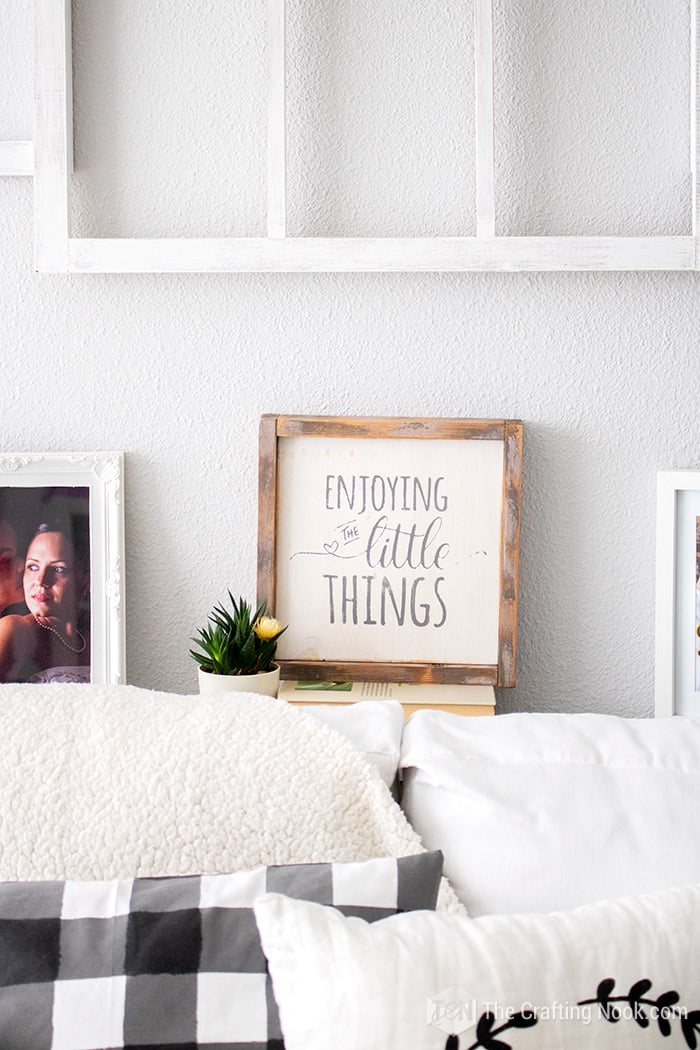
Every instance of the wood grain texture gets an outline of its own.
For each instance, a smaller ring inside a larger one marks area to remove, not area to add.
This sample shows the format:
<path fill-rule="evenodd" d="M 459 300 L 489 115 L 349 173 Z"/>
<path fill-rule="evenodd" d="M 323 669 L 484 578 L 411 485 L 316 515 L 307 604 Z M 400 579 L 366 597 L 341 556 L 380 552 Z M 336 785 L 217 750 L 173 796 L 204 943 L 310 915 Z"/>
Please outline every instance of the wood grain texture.
<path fill-rule="evenodd" d="M 497 670 L 496 666 L 428 663 L 390 663 L 359 661 L 325 661 L 279 660 L 282 677 L 312 681 L 373 682 L 468 685 L 484 685 L 495 686 L 497 682 Z"/>
<path fill-rule="evenodd" d="M 518 591 L 521 515 L 522 455 L 523 429 L 522 422 L 506 421 L 504 455 L 505 459 L 502 526 L 502 586 L 500 607 L 499 632 L 498 684 L 501 687 L 513 687 L 516 683 Z"/>
<path fill-rule="evenodd" d="M 265 415 L 261 418 L 259 431 L 258 514 L 257 602 L 266 599 L 270 614 L 274 616 L 276 595 L 276 532 L 277 510 L 277 444 L 276 425 L 277 417 L 273 415 Z"/>
<path fill-rule="evenodd" d="M 425 439 L 470 439 L 503 440 L 505 421 L 501 420 L 440 419 L 430 418 L 379 417 L 279 416 L 277 420 L 277 437 L 319 436 L 324 437 L 381 439 L 386 438 Z"/>

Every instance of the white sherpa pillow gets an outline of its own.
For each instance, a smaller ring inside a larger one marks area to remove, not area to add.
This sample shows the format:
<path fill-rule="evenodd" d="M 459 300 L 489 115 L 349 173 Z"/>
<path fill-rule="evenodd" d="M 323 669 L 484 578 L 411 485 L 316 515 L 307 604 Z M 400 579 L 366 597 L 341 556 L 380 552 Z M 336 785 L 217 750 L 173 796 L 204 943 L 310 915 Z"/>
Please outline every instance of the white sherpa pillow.
<path fill-rule="evenodd" d="M 0 694 L 0 880 L 72 880 L 223 872 L 271 864 L 361 860 L 421 852 L 422 846 L 375 770 L 342 736 L 281 701 L 247 694 L 232 696 L 185 696 L 153 692 L 129 686 L 67 685 L 1 685 Z"/>

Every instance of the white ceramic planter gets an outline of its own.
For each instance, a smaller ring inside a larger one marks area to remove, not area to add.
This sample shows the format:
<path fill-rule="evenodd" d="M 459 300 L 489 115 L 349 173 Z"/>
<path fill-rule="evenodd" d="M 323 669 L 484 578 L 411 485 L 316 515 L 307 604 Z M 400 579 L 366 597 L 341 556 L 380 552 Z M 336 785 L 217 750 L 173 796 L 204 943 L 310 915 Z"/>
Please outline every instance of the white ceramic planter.
<path fill-rule="evenodd" d="M 251 692 L 276 697 L 279 686 L 280 674 L 280 667 L 276 664 L 273 669 L 267 672 L 251 675 L 220 675 L 208 673 L 198 669 L 199 687 L 200 693 Z"/>

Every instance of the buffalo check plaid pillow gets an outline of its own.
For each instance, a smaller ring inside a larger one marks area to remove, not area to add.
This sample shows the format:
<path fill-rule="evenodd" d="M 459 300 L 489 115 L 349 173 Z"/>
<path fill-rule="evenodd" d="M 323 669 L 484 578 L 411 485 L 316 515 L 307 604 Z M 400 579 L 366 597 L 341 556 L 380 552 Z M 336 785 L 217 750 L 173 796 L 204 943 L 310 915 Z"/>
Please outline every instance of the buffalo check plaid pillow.
<path fill-rule="evenodd" d="M 358 915 L 372 921 L 404 910 L 434 909 L 442 871 L 442 854 L 435 852 L 397 859 L 385 858 L 361 862 L 266 867 L 230 874 L 88 882 L 11 883 L 0 885 L 0 1049 L 7 1050 L 194 1050 L 200 1046 L 218 1050 L 276 1050 L 284 1045 L 252 907 L 258 896 L 270 891 L 338 907 L 345 915 Z"/>

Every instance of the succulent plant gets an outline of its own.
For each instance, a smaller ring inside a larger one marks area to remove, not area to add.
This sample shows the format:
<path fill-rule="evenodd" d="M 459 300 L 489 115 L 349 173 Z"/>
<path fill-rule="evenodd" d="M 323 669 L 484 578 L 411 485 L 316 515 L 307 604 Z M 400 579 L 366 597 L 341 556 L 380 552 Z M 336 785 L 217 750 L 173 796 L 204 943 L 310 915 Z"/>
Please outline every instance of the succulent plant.
<path fill-rule="evenodd" d="M 267 615 L 267 602 L 262 600 L 254 611 L 249 603 L 240 597 L 237 603 L 229 590 L 229 597 L 232 607 L 231 612 L 221 604 L 215 606 L 205 626 L 198 629 L 198 635 L 192 640 L 198 648 L 190 650 L 190 654 L 204 672 L 220 675 L 250 675 L 269 671 L 273 663 L 279 638 L 287 628 L 282 626 L 279 621 Z"/>

